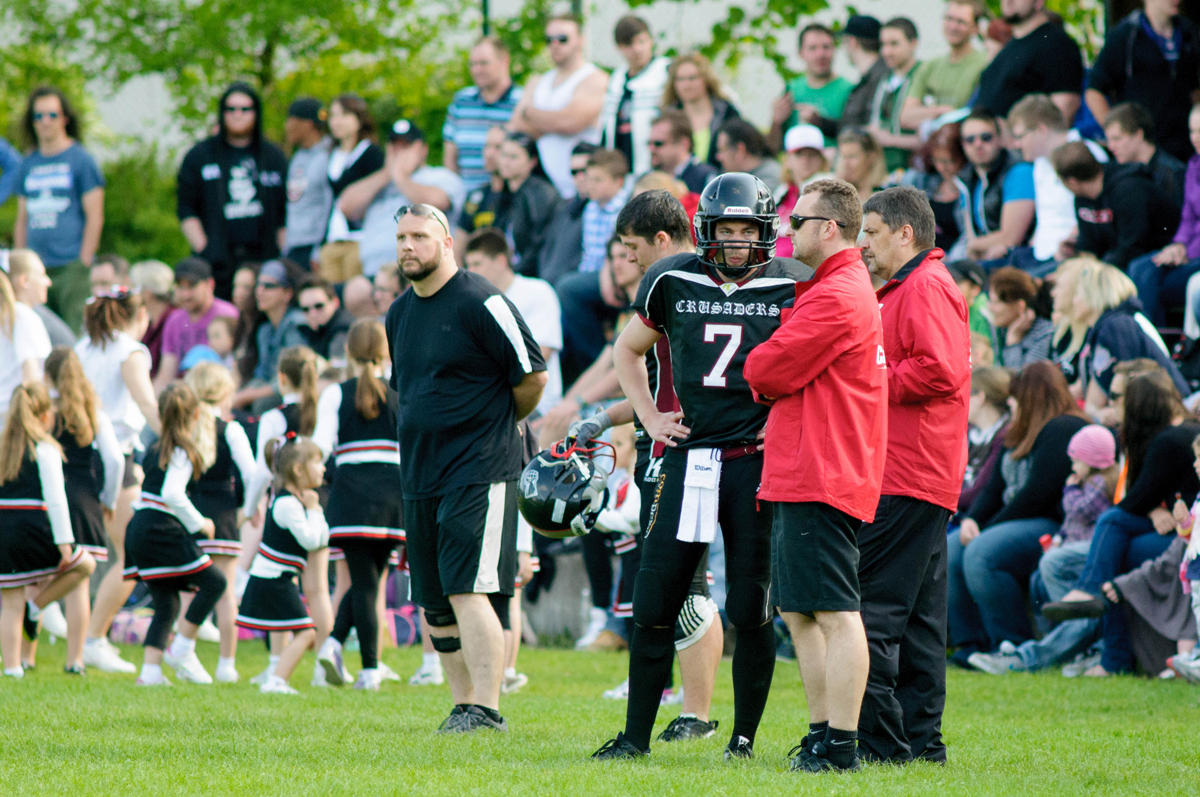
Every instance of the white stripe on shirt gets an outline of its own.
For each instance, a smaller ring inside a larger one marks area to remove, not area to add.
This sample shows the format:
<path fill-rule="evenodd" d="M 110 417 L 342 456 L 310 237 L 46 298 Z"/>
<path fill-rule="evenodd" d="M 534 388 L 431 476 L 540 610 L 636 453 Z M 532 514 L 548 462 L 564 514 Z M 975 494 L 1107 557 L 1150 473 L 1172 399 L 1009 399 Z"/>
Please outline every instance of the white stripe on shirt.
<path fill-rule="evenodd" d="M 513 346 L 516 352 L 523 371 L 527 373 L 532 372 L 532 367 L 520 326 L 503 295 L 494 295 L 485 300 L 484 305 L 490 312 Z"/>

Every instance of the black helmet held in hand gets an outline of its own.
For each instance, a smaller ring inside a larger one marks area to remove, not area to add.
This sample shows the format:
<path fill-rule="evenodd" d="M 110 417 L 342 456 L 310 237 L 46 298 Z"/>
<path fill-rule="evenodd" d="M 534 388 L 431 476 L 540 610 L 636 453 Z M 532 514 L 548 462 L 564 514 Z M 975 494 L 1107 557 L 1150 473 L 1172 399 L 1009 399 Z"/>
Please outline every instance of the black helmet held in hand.
<path fill-rule="evenodd" d="M 607 503 L 607 483 L 608 475 L 589 455 L 593 449 L 580 449 L 563 441 L 559 442 L 541 452 L 526 466 L 519 480 L 517 502 L 521 514 L 534 530 L 547 537 L 558 539 L 585 535 L 593 529 L 598 515 Z"/>
<path fill-rule="evenodd" d="M 706 265 L 719 270 L 727 276 L 739 280 L 748 277 L 775 257 L 779 223 L 775 200 L 767 185 L 753 175 L 745 173 L 726 173 L 712 180 L 703 190 L 693 222 L 698 255 Z M 758 227 L 758 241 L 735 238 L 718 238 L 716 227 L 720 221 L 749 222 Z"/>

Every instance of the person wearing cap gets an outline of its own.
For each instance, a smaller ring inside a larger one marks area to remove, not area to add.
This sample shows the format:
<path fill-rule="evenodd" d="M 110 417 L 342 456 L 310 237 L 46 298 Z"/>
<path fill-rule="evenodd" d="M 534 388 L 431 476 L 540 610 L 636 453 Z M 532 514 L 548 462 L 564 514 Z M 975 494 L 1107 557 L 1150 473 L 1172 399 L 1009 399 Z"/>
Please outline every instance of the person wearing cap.
<path fill-rule="evenodd" d="M 328 165 L 332 141 L 327 134 L 327 113 L 319 100 L 306 97 L 295 100 L 289 107 L 285 127 L 286 142 L 293 150 L 287 173 L 286 257 L 306 268 L 312 268 L 316 260 L 316 251 L 324 240 L 333 200 L 332 190 L 327 177 Z"/>
<path fill-rule="evenodd" d="M 429 150 L 423 131 L 410 119 L 397 119 L 387 130 L 388 141 L 383 168 L 347 186 L 338 197 L 337 206 L 349 221 L 361 222 L 359 248 L 363 276 L 374 277 L 381 265 L 396 261 L 394 216 L 397 210 L 405 205 L 426 204 L 438 208 L 454 223 L 466 197 L 466 189 L 461 177 L 448 168 L 429 166 L 426 161 Z"/>
<path fill-rule="evenodd" d="M 250 381 L 240 389 L 233 399 L 233 407 L 252 405 L 255 410 L 268 409 L 278 403 L 274 382 L 280 353 L 290 346 L 307 346 L 306 341 L 300 329 L 305 320 L 303 313 L 291 304 L 296 290 L 305 273 L 291 261 L 271 260 L 262 264 L 259 270 L 255 287 L 255 304 L 264 317 L 254 333 L 258 359 Z"/>
<path fill-rule="evenodd" d="M 163 328 L 162 351 L 159 367 L 154 379 L 155 393 L 160 393 L 181 374 L 180 365 L 192 347 L 208 343 L 207 330 L 212 320 L 219 316 L 238 318 L 238 309 L 231 303 L 213 296 L 215 284 L 209 262 L 197 257 L 191 257 L 180 262 L 175 269 L 175 301 L 177 308 L 167 318 Z"/>
<path fill-rule="evenodd" d="M 772 149 L 779 149 L 784 137 L 784 131 L 800 124 L 813 124 L 817 118 L 836 119 L 842 115 L 845 104 L 854 87 L 853 83 L 834 74 L 832 67 L 836 46 L 835 34 L 826 25 L 811 23 L 804 27 L 799 34 L 799 54 L 806 67 L 805 73 L 796 77 L 781 97 L 776 100 L 773 107 L 772 125 L 767 137 Z M 836 135 L 831 134 L 825 139 L 824 146 L 834 147 Z"/>
<path fill-rule="evenodd" d="M 959 260 L 946 264 L 946 267 L 967 304 L 969 312 L 969 327 L 971 332 L 976 332 L 991 338 L 993 333 L 987 310 L 988 298 L 986 291 L 987 277 L 981 266 L 973 260 Z"/>
<path fill-rule="evenodd" d="M 810 124 L 801 124 L 789 129 L 784 137 L 784 179 L 775 192 L 776 207 L 781 220 L 780 225 L 782 229 L 787 229 L 790 223 L 790 217 L 805 185 L 815 180 L 828 178 L 833 176 L 829 171 L 830 164 L 824 152 L 825 138 L 819 129 Z M 777 257 L 792 257 L 792 244 L 790 236 L 783 236 L 777 240 Z"/>
<path fill-rule="evenodd" d="M 876 292 L 882 323 L 888 382 L 887 439 L 881 498 L 873 522 L 863 526 L 858 535 L 858 570 L 871 664 L 858 730 L 860 756 L 869 761 L 903 763 L 916 759 L 943 763 L 947 758 L 940 727 L 945 701 L 945 669 L 947 626 L 947 524 L 957 505 L 967 462 L 971 365 L 967 305 L 942 264 L 942 251 L 934 247 L 936 220 L 925 193 L 913 187 L 895 187 L 875 194 L 863 205 L 863 257 L 874 276 L 885 284 Z"/>
<path fill-rule="evenodd" d="M 943 17 L 943 36 L 950 49 L 947 54 L 921 63 L 915 72 L 900 114 L 900 121 L 903 128 L 917 130 L 923 122 L 936 119 L 943 114 L 966 107 L 979 82 L 980 75 L 990 61 L 986 54 L 972 46 L 979 31 L 978 20 L 984 16 L 984 7 L 976 0 L 950 0 L 946 5 Z"/>
<path fill-rule="evenodd" d="M 261 262 L 278 256 L 285 242 L 287 198 L 284 180 L 289 165 L 282 151 L 264 137 L 262 130 L 262 105 L 258 93 L 249 85 L 238 81 L 225 90 L 218 104 L 218 133 L 196 144 L 184 157 L 177 176 L 177 216 L 192 253 L 207 260 L 212 267 L 217 297 L 231 299 L 233 274 L 245 262 Z"/>
<path fill-rule="evenodd" d="M 685 184 L 690 192 L 699 194 L 718 173 L 717 169 L 710 164 L 697 161 L 694 155 L 694 145 L 692 125 L 686 113 L 677 109 L 664 109 L 651 124 L 648 146 L 650 151 L 650 168 L 672 175 Z"/>
<path fill-rule="evenodd" d="M 887 79 L 890 69 L 880 56 L 881 23 L 874 17 L 863 15 L 854 15 L 849 18 L 842 32 L 842 44 L 848 58 L 861 77 L 845 101 L 840 118 L 834 119 L 818 115 L 811 116 L 807 121 L 821 129 L 827 138 L 834 138 L 842 130 L 849 127 L 862 127 L 869 124 L 872 104 L 880 83 Z"/>

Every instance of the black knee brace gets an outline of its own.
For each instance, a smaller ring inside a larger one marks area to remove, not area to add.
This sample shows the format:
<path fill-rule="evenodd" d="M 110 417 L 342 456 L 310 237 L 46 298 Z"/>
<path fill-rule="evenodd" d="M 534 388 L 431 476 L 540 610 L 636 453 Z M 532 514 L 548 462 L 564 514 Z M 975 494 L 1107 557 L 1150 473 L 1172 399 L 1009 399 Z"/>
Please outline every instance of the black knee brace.
<path fill-rule="evenodd" d="M 667 617 L 661 580 L 656 572 L 643 570 L 636 575 L 633 602 L 633 619 L 636 625 L 644 627 L 674 627 L 676 617 Z"/>
<path fill-rule="evenodd" d="M 453 653 L 461 649 L 461 637 L 447 637 L 431 636 L 431 641 L 432 645 L 437 652 L 446 654 Z"/>
<path fill-rule="evenodd" d="M 447 627 L 457 625 L 457 620 L 452 609 L 438 610 L 425 609 L 425 618 L 426 624 L 432 627 Z"/>
<path fill-rule="evenodd" d="M 747 579 L 741 579 L 729 583 L 726 604 L 726 614 L 730 624 L 736 627 L 756 627 L 769 621 L 771 617 L 768 601 L 769 594 L 765 586 Z"/>
<path fill-rule="evenodd" d="M 510 610 L 511 602 L 511 598 L 498 593 L 491 593 L 487 596 L 499 620 L 502 629 L 507 631 L 511 630 Z"/>

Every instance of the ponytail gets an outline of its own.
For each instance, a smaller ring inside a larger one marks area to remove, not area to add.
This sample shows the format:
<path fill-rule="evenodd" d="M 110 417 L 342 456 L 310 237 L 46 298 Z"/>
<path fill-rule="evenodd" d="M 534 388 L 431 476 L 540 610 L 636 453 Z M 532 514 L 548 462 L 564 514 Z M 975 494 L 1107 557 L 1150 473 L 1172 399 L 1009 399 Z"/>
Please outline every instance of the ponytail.
<path fill-rule="evenodd" d="M 269 439 L 264 448 L 265 461 L 274 476 L 272 487 L 277 496 L 287 489 L 287 481 L 294 480 L 296 469 L 322 457 L 322 451 L 311 438 L 296 435 L 289 432 L 286 436 Z"/>
<path fill-rule="evenodd" d="M 175 448 L 183 449 L 191 462 L 193 469 L 192 479 L 198 478 L 204 472 L 204 462 L 193 439 L 193 434 L 196 415 L 199 408 L 199 401 L 192 389 L 182 382 L 174 382 L 165 389 L 159 399 L 158 406 L 162 430 L 159 442 L 159 467 L 165 471 L 168 467 Z"/>
<path fill-rule="evenodd" d="M 144 304 L 140 294 L 132 293 L 129 288 L 122 286 L 114 286 L 101 295 L 89 297 L 84 309 L 84 326 L 93 344 L 100 347 L 114 339 L 118 333 L 128 328 Z"/>
<path fill-rule="evenodd" d="M 49 434 L 39 419 L 53 408 L 48 392 L 41 382 L 18 385 L 13 392 L 3 433 L 0 437 L 0 486 L 16 479 L 27 456 L 33 456 L 37 445 L 42 442 L 49 442 L 59 449 L 58 444 Z"/>
<path fill-rule="evenodd" d="M 0 270 L 0 331 L 9 338 L 13 338 L 16 315 L 15 306 L 16 302 L 12 285 L 8 277 L 4 272 Z"/>
<path fill-rule="evenodd" d="M 226 368 L 214 362 L 203 362 L 191 367 L 184 378 L 185 383 L 193 390 L 199 402 L 215 409 L 232 394 L 235 388 L 232 377 Z M 194 436 L 204 462 L 206 471 L 215 462 L 217 453 L 216 418 L 212 412 L 201 412 L 200 418 Z"/>
<path fill-rule="evenodd" d="M 58 392 L 56 433 L 66 432 L 70 433 L 79 447 L 91 446 L 96 434 L 98 398 L 90 381 L 86 376 L 79 358 L 70 347 L 62 346 L 54 348 L 45 361 L 45 372 Z"/>
<path fill-rule="evenodd" d="M 350 327 L 347 342 L 347 356 L 357 370 L 357 383 L 355 399 L 355 406 L 357 413 L 367 420 L 373 420 L 377 418 L 386 399 L 386 387 L 374 372 L 389 356 L 387 336 L 383 326 L 377 319 L 360 319 Z"/>
<path fill-rule="evenodd" d="M 311 435 L 315 427 L 318 401 L 317 384 L 316 355 L 311 348 L 304 346 L 294 346 L 283 350 L 278 360 L 278 371 L 284 375 L 301 396 L 300 407 L 300 426 L 299 433 L 306 436 Z"/>

